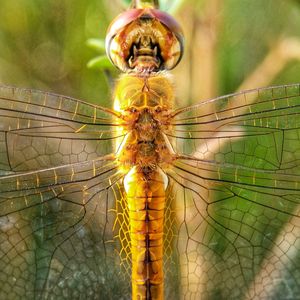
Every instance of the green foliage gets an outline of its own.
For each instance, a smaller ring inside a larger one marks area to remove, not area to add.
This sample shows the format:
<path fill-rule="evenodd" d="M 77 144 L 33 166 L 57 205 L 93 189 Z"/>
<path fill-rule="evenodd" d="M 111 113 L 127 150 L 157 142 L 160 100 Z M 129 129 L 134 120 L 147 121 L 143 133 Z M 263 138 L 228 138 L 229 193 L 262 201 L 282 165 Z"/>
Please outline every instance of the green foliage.
<path fill-rule="evenodd" d="M 102 70 L 103 69 L 114 68 L 114 67 L 107 57 L 106 55 L 100 55 L 102 56 L 98 56 L 90 60 L 87 65 L 88 68 L 93 68 Z"/>
<path fill-rule="evenodd" d="M 40 1 L 36 0 L 24 0 L 16 1 L 2 0 L 0 14 L 0 81 L 7 84 L 43 89 L 78 97 L 110 106 L 110 88 L 107 83 L 103 70 L 112 69 L 109 61 L 105 58 L 104 41 L 107 27 L 114 16 L 128 6 L 130 1 L 126 0 L 116 0 L 66 1 L 60 2 L 49 0 Z M 209 32 L 216 40 L 217 53 L 213 63 L 216 84 L 214 89 L 216 95 L 235 91 L 238 86 L 261 62 L 276 42 L 279 37 L 292 36 L 299 37 L 299 6 L 297 1 L 280 1 L 276 0 L 256 1 L 248 0 L 242 1 L 231 0 L 224 2 L 220 1 L 220 8 L 216 17 L 222 17 L 218 32 Z M 182 85 L 178 85 L 177 92 L 181 99 L 188 98 L 190 102 L 200 101 L 201 95 L 190 93 L 193 88 L 200 90 L 199 77 L 200 72 L 207 73 L 198 62 L 188 55 L 193 51 L 197 54 L 197 38 L 196 33 L 205 30 L 205 24 L 214 23 L 214 19 L 209 19 L 203 7 L 210 1 L 198 0 L 160 0 L 161 8 L 179 17 L 184 16 L 183 22 L 185 35 L 187 36 L 184 62 L 179 66 L 178 73 L 189 79 L 183 81 L 191 84 L 187 90 L 182 90 Z M 292 61 L 276 79 L 276 83 L 297 82 L 300 69 L 299 63 Z M 189 65 L 198 68 L 198 74 L 188 70 Z M 200 61 L 207 61 L 206 57 L 201 54 Z M 190 24 L 195 24 L 191 29 Z M 183 66 L 188 69 L 183 71 Z"/>
<path fill-rule="evenodd" d="M 110 61 L 105 53 L 105 40 L 103 39 L 99 39 L 93 38 L 87 40 L 87 46 L 97 51 L 100 55 L 93 58 L 87 63 L 87 67 L 91 69 L 94 69 L 105 70 L 114 68 L 113 64 Z"/>
<path fill-rule="evenodd" d="M 87 40 L 87 46 L 100 52 L 100 53 L 104 53 L 105 51 L 105 41 L 104 39 L 100 39 L 92 38 Z"/>
<path fill-rule="evenodd" d="M 161 0 L 159 1 L 160 9 L 164 11 L 168 11 L 170 13 L 175 13 L 175 12 L 185 0 Z M 124 6 L 129 7 L 131 3 L 131 0 L 122 0 Z"/>

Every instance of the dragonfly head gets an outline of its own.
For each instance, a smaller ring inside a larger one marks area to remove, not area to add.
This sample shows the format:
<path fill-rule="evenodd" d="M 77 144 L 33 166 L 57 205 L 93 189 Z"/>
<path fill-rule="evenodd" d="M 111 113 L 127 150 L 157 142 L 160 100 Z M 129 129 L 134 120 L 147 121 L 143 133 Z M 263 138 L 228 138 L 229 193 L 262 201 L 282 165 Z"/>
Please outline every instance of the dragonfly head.
<path fill-rule="evenodd" d="M 111 24 L 108 30 L 106 40 L 106 49 L 108 56 L 114 65 L 124 72 L 133 72 L 142 73 L 155 72 L 173 69 L 179 62 L 183 53 L 183 34 L 180 26 L 173 17 L 166 13 L 156 9 L 148 8 L 143 9 L 131 9 L 118 16 Z"/>

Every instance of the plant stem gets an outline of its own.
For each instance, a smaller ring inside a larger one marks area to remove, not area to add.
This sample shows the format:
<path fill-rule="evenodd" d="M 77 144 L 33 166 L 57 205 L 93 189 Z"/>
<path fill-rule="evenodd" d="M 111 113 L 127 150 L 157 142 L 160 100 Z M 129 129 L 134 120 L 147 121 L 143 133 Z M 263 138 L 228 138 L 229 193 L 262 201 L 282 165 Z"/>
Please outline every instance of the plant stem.
<path fill-rule="evenodd" d="M 134 8 L 159 8 L 159 0 L 132 0 L 132 2 L 131 6 Z"/>

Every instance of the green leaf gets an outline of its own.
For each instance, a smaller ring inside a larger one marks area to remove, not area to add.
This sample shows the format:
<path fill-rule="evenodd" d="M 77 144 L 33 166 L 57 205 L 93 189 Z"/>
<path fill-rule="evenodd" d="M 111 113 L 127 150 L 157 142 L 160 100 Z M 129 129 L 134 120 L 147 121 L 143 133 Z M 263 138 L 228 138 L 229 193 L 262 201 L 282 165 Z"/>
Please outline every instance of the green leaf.
<path fill-rule="evenodd" d="M 101 53 L 105 52 L 106 48 L 105 50 L 105 40 L 103 39 L 92 38 L 88 39 L 86 43 L 88 47 L 89 47 L 96 50 Z"/>
<path fill-rule="evenodd" d="M 129 7 L 132 1 L 130 0 L 123 0 L 121 1 L 125 4 L 124 5 Z"/>
<path fill-rule="evenodd" d="M 114 68 L 113 64 L 110 61 L 106 55 L 100 55 L 102 56 L 98 56 L 92 59 L 87 63 L 87 67 L 93 69 L 108 69 Z"/>
<path fill-rule="evenodd" d="M 170 14 L 174 14 L 178 12 L 181 6 L 185 1 L 186 0 L 175 0 L 170 3 L 171 2 L 166 0 L 161 2 L 164 4 L 161 4 L 161 9 L 168 12 Z"/>

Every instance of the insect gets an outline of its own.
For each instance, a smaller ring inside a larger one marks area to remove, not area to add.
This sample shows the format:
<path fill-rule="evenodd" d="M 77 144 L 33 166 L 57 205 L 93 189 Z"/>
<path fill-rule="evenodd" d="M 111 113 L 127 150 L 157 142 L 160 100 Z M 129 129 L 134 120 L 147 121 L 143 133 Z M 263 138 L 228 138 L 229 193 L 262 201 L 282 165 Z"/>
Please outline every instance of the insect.
<path fill-rule="evenodd" d="M 89 104 L 67 97 L 44 92 L 2 86 L 0 90 L 1 133 L 0 222 L 0 296 L 5 299 L 205 299 L 243 299 L 289 298 L 300 297 L 299 247 L 300 217 L 299 138 L 300 88 L 298 84 L 251 90 L 214 99 L 186 108 L 174 108 L 174 89 L 168 71 L 179 63 L 183 48 L 183 38 L 180 26 L 171 16 L 157 9 L 157 1 L 136 1 L 135 7 L 118 16 L 108 30 L 107 47 L 110 58 L 124 73 L 115 84 L 113 109 Z M 219 109 L 208 113 L 205 108 L 213 103 Z"/>

